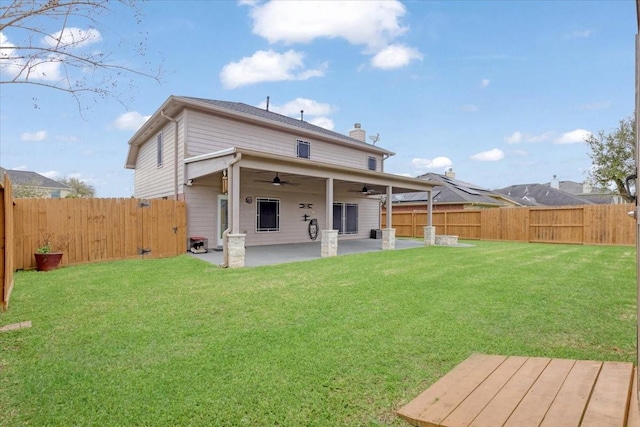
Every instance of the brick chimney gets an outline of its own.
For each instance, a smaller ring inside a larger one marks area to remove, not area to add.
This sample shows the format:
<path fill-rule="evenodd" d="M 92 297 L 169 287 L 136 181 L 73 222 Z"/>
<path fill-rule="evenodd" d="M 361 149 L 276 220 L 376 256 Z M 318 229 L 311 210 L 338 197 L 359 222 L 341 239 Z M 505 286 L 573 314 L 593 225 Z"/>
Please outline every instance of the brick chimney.
<path fill-rule="evenodd" d="M 450 167 L 445 170 L 445 177 L 452 179 L 455 179 L 456 174 L 455 173 L 453 169 L 453 168 Z"/>
<path fill-rule="evenodd" d="M 361 128 L 361 124 L 359 123 L 354 123 L 354 128 L 349 131 L 349 137 L 356 139 L 363 142 L 366 142 L 366 131 Z"/>

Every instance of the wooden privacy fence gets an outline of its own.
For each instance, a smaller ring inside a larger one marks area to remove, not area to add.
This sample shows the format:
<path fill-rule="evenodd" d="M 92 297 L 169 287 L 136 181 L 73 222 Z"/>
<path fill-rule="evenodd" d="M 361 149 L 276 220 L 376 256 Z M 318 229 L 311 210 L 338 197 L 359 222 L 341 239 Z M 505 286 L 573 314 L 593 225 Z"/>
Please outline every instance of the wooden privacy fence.
<path fill-rule="evenodd" d="M 463 239 L 517 241 L 543 243 L 626 245 L 635 245 L 636 221 L 627 214 L 636 208 L 630 203 L 616 205 L 586 205 L 567 207 L 541 207 L 499 208 L 479 210 L 468 210 L 433 212 L 433 224 L 436 228 L 436 235 L 456 235 Z M 423 237 L 423 227 L 427 225 L 427 211 L 413 211 L 413 212 L 392 212 L 392 227 L 396 229 L 396 237 Z M 387 220 L 384 212 L 382 224 Z"/>
<path fill-rule="evenodd" d="M 14 223 L 12 195 L 12 187 L 8 176 L 6 173 L 3 178 L 0 174 L 0 295 L 2 298 L 2 307 L 5 311 L 8 307 L 9 301 L 14 282 L 13 276 L 14 270 L 14 257 L 13 253 L 14 231 Z"/>
<path fill-rule="evenodd" d="M 44 234 L 53 232 L 54 238 L 69 236 L 69 243 L 62 259 L 63 265 L 143 257 L 155 258 L 175 256 L 186 252 L 187 247 L 186 228 L 186 202 L 167 200 L 161 200 L 78 198 L 76 199 L 14 199 L 14 269 L 28 269 L 35 268 L 34 252 L 39 246 Z"/>

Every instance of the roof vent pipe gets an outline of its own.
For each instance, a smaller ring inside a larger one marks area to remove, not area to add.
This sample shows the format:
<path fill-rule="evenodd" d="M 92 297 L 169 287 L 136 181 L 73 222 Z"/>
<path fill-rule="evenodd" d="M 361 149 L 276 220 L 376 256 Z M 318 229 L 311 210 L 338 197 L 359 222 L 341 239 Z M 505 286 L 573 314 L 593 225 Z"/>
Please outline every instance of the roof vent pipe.
<path fill-rule="evenodd" d="M 271 97 L 267 96 L 266 101 L 266 111 L 269 111 L 269 104 L 270 98 Z"/>
<path fill-rule="evenodd" d="M 301 115 L 301 119 L 299 120 L 303 121 L 304 110 L 300 110 Z"/>

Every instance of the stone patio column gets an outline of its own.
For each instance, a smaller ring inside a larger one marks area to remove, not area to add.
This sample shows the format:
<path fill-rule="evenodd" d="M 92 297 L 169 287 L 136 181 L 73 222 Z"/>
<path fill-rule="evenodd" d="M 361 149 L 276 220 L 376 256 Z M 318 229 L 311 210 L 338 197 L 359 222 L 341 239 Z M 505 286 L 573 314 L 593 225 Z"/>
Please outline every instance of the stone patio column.
<path fill-rule="evenodd" d="M 386 229 L 382 229 L 382 250 L 391 250 L 395 249 L 395 240 L 396 242 L 395 234 L 396 230 L 392 228 L 384 228 Z"/>
<path fill-rule="evenodd" d="M 228 234 L 228 243 L 227 247 L 228 253 L 228 268 L 241 268 L 245 266 L 245 238 L 246 234 Z"/>
<path fill-rule="evenodd" d="M 430 246 L 435 244 L 436 227 L 434 226 L 424 226 L 423 229 L 424 242 L 425 246 Z"/>
<path fill-rule="evenodd" d="M 321 257 L 330 257 L 337 256 L 338 244 L 338 230 L 321 230 Z"/>

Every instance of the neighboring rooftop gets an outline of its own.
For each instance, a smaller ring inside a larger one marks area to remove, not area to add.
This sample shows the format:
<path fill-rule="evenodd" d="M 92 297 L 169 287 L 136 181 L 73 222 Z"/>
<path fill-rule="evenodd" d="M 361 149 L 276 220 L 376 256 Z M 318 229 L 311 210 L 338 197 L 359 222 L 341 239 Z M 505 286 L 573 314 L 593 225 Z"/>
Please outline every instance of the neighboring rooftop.
<path fill-rule="evenodd" d="M 523 184 L 519 185 L 513 185 L 505 188 L 494 190 L 524 205 L 531 206 L 566 206 L 575 205 L 596 204 L 586 198 L 568 193 L 568 192 L 556 189 L 547 184 Z"/>
<path fill-rule="evenodd" d="M 624 203 L 623 197 L 609 190 L 593 186 L 587 180 L 583 183 L 571 181 L 558 181 L 554 175 L 554 179 L 550 182 L 542 184 L 527 184 L 513 185 L 495 191 L 505 195 L 523 204 L 531 206 L 556 206 L 590 204 L 617 204 Z"/>
<path fill-rule="evenodd" d="M 46 177 L 35 172 L 18 170 L 10 170 L 0 167 L 0 175 L 7 173 L 13 185 L 31 185 L 43 188 L 52 189 L 65 189 L 70 190 L 72 189 L 68 186 L 52 179 Z"/>
<path fill-rule="evenodd" d="M 455 179 L 455 175 L 451 169 L 444 174 L 428 173 L 420 176 L 417 178 L 436 182 L 440 182 L 442 185 L 435 186 L 433 190 L 433 204 L 459 204 L 489 207 L 511 206 L 515 203 L 508 203 L 503 195 L 476 185 Z M 394 195 L 393 202 L 401 204 L 404 203 L 419 203 L 428 201 L 428 193 L 423 192 L 421 193 L 410 193 Z"/>

